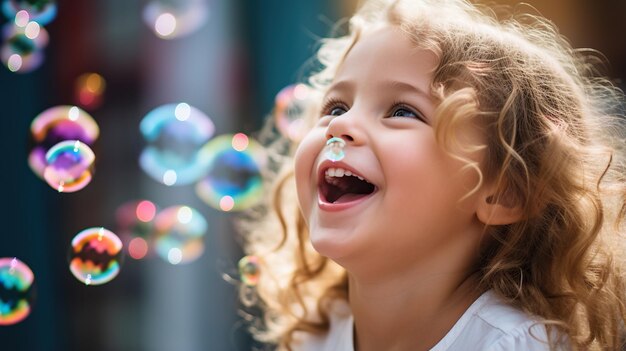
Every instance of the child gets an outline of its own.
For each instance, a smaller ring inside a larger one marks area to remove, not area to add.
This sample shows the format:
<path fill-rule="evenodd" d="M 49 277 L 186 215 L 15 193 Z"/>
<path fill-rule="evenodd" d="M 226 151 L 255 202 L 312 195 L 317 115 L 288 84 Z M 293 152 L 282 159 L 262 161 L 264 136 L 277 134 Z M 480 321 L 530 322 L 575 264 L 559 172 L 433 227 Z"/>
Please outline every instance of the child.
<path fill-rule="evenodd" d="M 532 15 L 499 22 L 488 11 L 462 0 L 370 0 L 351 18 L 349 35 L 324 41 L 318 55 L 323 68 L 310 81 L 320 96 L 320 104 L 308 118 L 310 128 L 278 180 L 270 208 L 275 211 L 247 226 L 247 251 L 261 260 L 256 302 L 265 312 L 262 322 L 253 331 L 257 339 L 276 344 L 282 350 L 617 350 L 622 346 L 625 319 L 624 288 L 617 238 L 623 227 L 625 196 L 619 118 L 609 116 L 623 97 L 608 81 L 593 76 L 593 67 L 561 37 L 549 23 Z M 338 162 L 324 158 L 326 141 L 335 137 L 345 140 L 345 157 Z"/>

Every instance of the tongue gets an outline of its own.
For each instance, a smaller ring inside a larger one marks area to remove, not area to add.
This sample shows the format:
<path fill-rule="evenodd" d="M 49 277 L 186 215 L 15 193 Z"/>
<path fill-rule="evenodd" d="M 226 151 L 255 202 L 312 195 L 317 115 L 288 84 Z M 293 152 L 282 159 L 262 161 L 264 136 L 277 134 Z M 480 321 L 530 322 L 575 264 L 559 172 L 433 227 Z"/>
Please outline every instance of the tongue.
<path fill-rule="evenodd" d="M 336 200 L 333 203 L 337 204 L 350 202 L 364 197 L 368 195 L 368 194 L 367 194 L 346 193 L 342 195 Z"/>

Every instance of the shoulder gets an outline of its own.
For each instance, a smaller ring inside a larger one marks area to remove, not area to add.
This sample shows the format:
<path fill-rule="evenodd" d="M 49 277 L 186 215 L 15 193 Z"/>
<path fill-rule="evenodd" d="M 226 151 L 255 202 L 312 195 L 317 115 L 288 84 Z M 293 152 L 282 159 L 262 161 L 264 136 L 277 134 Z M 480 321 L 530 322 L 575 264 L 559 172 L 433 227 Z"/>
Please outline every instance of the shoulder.
<path fill-rule="evenodd" d="M 515 350 L 546 351 L 550 349 L 546 327 L 539 318 L 524 312 L 505 303 L 492 292 L 486 292 L 473 304 L 452 329 L 433 350 L 468 350 L 468 346 L 472 344 L 471 350 L 485 350 L 494 351 Z M 559 337 L 556 331 L 550 333 L 552 342 L 561 341 L 561 343 L 556 345 L 556 350 L 568 350 L 564 339 Z M 442 344 L 450 335 L 447 345 Z M 441 343 L 443 348 L 438 348 Z"/>

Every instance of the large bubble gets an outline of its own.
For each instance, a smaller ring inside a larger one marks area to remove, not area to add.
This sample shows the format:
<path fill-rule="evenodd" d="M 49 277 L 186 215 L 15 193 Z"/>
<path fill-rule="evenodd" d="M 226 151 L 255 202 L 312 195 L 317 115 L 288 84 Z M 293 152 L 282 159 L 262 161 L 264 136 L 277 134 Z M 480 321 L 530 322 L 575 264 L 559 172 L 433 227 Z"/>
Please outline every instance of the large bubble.
<path fill-rule="evenodd" d="M 201 199 L 209 205 L 217 209 L 224 211 L 245 209 L 255 204 L 261 197 L 263 193 L 262 180 L 260 171 L 265 165 L 265 154 L 263 148 L 255 140 L 248 138 L 244 139 L 241 134 L 232 135 L 226 134 L 214 138 L 205 145 L 200 152 L 208 167 L 208 173 L 196 186 L 196 192 Z"/>
<path fill-rule="evenodd" d="M 164 209 L 158 213 L 154 221 L 155 235 L 155 249 L 157 254 L 163 259 L 173 265 L 192 262 L 201 256 L 204 251 L 204 237 L 208 229 L 208 223 L 204 217 L 196 210 L 187 206 L 173 206 Z"/>
<path fill-rule="evenodd" d="M 28 160 L 29 165 L 35 174 L 42 178 L 45 169 L 47 165 L 46 158 L 46 153 L 54 146 L 63 141 L 72 140 L 78 140 L 87 145 L 92 147 L 99 135 L 99 128 L 94 119 L 85 111 L 75 106 L 54 106 L 42 112 L 32 121 L 30 130 L 31 136 L 31 147 Z"/>
<path fill-rule="evenodd" d="M 0 58 L 5 65 L 10 71 L 18 73 L 25 73 L 33 71 L 40 66 L 44 59 L 43 49 L 47 45 L 49 38 L 47 31 L 36 22 L 31 21 L 22 26 L 10 23 L 4 26 L 3 31 L 3 36 L 4 42 L 0 48 Z"/>
<path fill-rule="evenodd" d="M 149 112 L 141 121 L 140 128 L 142 134 L 149 144 L 141 153 L 139 162 L 143 170 L 154 179 L 168 186 L 189 184 L 196 181 L 206 173 L 206 163 L 199 156 L 198 150 L 210 139 L 214 132 L 214 124 L 203 112 L 185 103 L 163 105 Z"/>
<path fill-rule="evenodd" d="M 56 17 L 57 9 L 56 1 L 52 0 L 2 0 L 2 11 L 7 19 L 12 20 L 20 15 L 20 13 L 25 13 L 28 20 L 36 22 L 41 25 L 45 25 L 51 22 Z"/>
<path fill-rule="evenodd" d="M 143 16 L 145 22 L 148 26 L 159 38 L 166 39 L 171 39 L 181 37 L 195 32 L 205 24 L 209 13 L 208 5 L 206 0 L 186 0 L 182 1 L 170 0 L 153 0 L 144 7 Z"/>
<path fill-rule="evenodd" d="M 126 203 L 119 207 L 116 212 L 117 226 L 118 224 L 117 232 L 125 244 L 128 254 L 134 259 L 139 260 L 145 258 L 153 245 L 154 231 L 154 221 L 157 211 L 157 207 L 153 202 L 146 200 L 140 200 Z"/>
<path fill-rule="evenodd" d="M 92 150 L 85 144 L 77 140 L 69 140 L 61 142 L 50 149 L 46 155 L 46 161 L 47 165 L 44 170 L 44 178 L 51 187 L 59 192 L 74 192 L 82 189 L 89 184 L 93 177 L 95 156 Z"/>
<path fill-rule="evenodd" d="M 114 233 L 102 227 L 96 227 L 83 230 L 75 236 L 71 243 L 71 247 L 69 251 L 70 271 L 78 280 L 86 285 L 99 285 L 109 282 L 117 276 L 120 270 L 122 257 L 122 242 Z"/>
<path fill-rule="evenodd" d="M 31 312 L 34 293 L 34 277 L 33 273 L 29 267 L 21 261 L 16 258 L 0 258 L 0 326 L 16 324 L 25 319 Z"/>

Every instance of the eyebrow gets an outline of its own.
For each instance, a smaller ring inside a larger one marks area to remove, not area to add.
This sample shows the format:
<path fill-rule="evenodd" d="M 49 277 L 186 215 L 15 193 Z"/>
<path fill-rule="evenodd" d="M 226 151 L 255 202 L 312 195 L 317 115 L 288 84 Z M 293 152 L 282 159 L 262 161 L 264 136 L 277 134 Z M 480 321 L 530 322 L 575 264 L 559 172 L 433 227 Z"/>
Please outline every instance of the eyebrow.
<path fill-rule="evenodd" d="M 428 93 L 421 89 L 411 84 L 405 82 L 394 80 L 386 80 L 382 82 L 383 87 L 396 88 L 408 92 L 415 93 L 422 96 L 428 100 L 431 101 L 433 97 Z M 326 91 L 325 98 L 332 90 L 346 91 L 350 92 L 354 89 L 354 85 L 353 81 L 348 80 L 344 80 L 332 84 Z"/>

